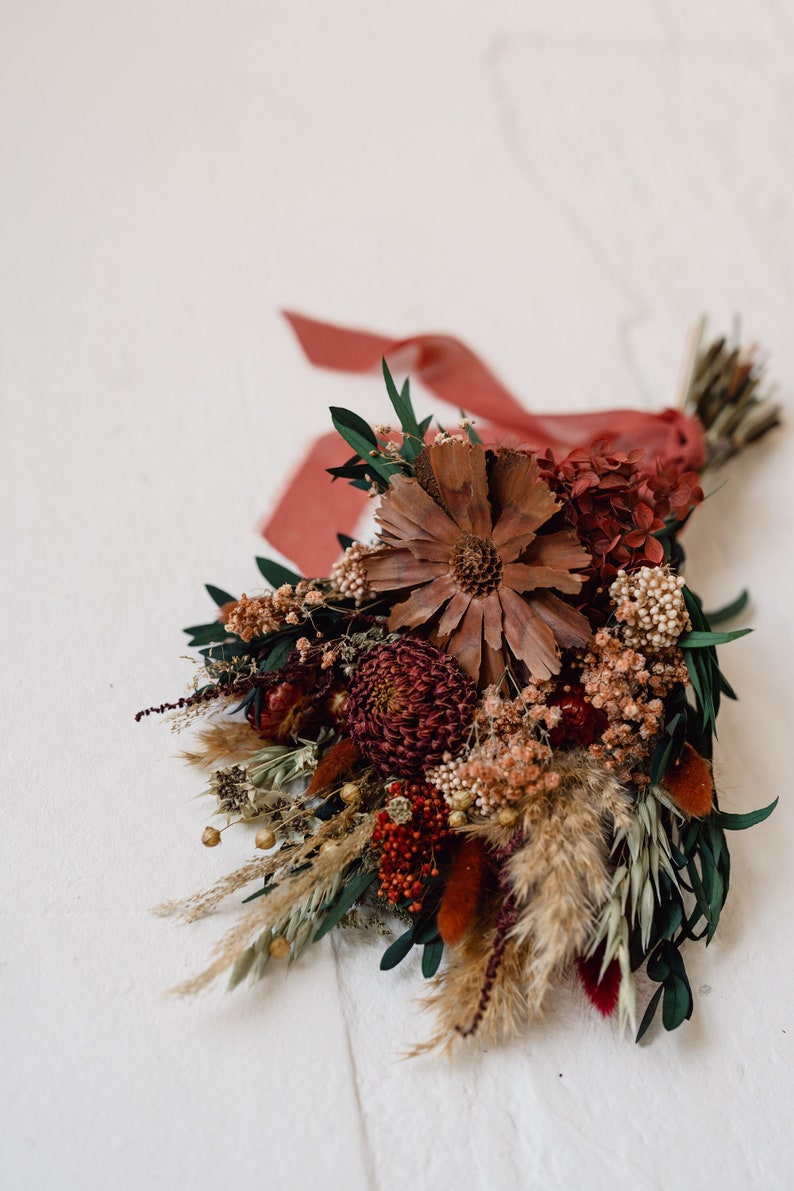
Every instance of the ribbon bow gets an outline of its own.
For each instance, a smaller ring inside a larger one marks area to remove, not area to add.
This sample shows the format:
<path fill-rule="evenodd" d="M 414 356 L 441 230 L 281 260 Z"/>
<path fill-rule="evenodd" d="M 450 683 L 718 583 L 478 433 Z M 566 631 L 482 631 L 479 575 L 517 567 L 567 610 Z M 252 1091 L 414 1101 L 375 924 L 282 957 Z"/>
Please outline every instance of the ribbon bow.
<path fill-rule="evenodd" d="M 478 357 L 461 341 L 448 335 L 426 334 L 398 339 L 321 322 L 293 312 L 284 313 L 308 359 L 316 366 L 351 373 L 365 373 L 379 366 L 384 357 L 392 371 L 407 371 L 441 400 L 482 420 L 477 429 L 488 441 L 509 441 L 541 453 L 549 449 L 558 457 L 577 447 L 588 447 L 600 439 L 609 439 L 614 450 L 643 450 L 649 460 L 684 470 L 699 470 L 705 461 L 704 434 L 700 422 L 671 407 L 657 413 L 621 409 L 588 413 L 530 414 Z M 353 535 L 366 501 L 366 494 L 342 482 L 330 483 L 325 469 L 342 464 L 350 454 L 335 431 L 317 438 L 261 530 L 265 537 L 307 576 L 326 575 L 339 553 L 337 533 Z M 311 537 L 307 536 L 306 504 L 312 506 Z"/>

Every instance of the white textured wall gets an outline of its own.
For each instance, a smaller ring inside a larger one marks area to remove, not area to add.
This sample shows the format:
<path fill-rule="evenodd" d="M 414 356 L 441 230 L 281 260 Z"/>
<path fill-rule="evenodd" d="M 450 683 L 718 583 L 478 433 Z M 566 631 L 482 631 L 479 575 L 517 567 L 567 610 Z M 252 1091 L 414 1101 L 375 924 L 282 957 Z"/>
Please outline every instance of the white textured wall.
<path fill-rule="evenodd" d="M 255 523 L 334 402 L 382 415 L 379 382 L 312 372 L 275 313 L 280 305 L 396 334 L 443 328 L 471 342 L 534 409 L 661 405 L 673 396 L 685 330 L 703 309 L 724 329 L 736 313 L 769 350 L 790 412 L 794 390 L 794 14 L 784 0 L 580 0 L 423 3 L 160 0 L 5 0 L 0 9 L 0 394 L 2 398 L 3 736 L 0 976 L 2 1184 L 10 1189 L 421 1188 L 786 1188 L 791 1187 L 792 1011 L 791 599 L 790 430 L 730 470 L 730 484 L 704 507 L 690 533 L 691 580 L 712 605 L 750 583 L 755 634 L 725 650 L 724 664 L 743 701 L 725 710 L 719 744 L 725 809 L 742 810 L 785 796 L 772 821 L 733 842 L 734 888 L 716 942 L 687 953 L 697 1007 L 692 1023 L 639 1049 L 597 1020 L 577 993 L 561 991 L 548 1022 L 511 1048 L 444 1061 L 400 1062 L 399 1052 L 428 1028 L 415 1005 L 422 978 L 410 964 L 381 975 L 378 944 L 346 937 L 313 950 L 287 978 L 185 1004 L 164 1000 L 163 990 L 198 967 L 233 911 L 188 929 L 149 916 L 152 904 L 208 883 L 250 850 L 243 831 L 212 852 L 198 845 L 204 811 L 164 724 L 131 722 L 137 707 L 180 693 L 188 673 L 179 627 L 205 615 L 204 580 L 241 590 L 254 584 Z"/>

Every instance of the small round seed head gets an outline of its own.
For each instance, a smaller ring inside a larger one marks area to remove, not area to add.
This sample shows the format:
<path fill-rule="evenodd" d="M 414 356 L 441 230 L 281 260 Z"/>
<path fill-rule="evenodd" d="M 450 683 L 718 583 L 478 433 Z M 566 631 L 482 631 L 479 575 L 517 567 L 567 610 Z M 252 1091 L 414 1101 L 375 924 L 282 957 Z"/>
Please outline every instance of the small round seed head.
<path fill-rule="evenodd" d="M 256 833 L 254 841 L 256 849 L 269 850 L 274 847 L 277 841 L 276 836 L 272 830 L 264 828 Z"/>

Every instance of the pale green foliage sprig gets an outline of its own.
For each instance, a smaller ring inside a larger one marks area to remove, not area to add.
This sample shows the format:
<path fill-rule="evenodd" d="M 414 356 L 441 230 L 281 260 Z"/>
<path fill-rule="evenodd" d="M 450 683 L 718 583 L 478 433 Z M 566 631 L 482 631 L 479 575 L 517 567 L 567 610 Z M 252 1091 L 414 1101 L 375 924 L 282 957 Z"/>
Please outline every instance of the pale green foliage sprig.
<path fill-rule="evenodd" d="M 670 842 L 661 812 L 661 800 L 652 789 L 638 792 L 630 823 L 616 825 L 612 853 L 619 860 L 613 875 L 610 896 L 601 911 L 595 933 L 587 952 L 589 958 L 603 945 L 603 956 L 600 979 L 614 960 L 618 962 L 621 975 L 618 1002 L 618 1017 L 621 1034 L 629 1024 L 636 1031 L 636 993 L 631 968 L 629 940 L 631 930 L 639 924 L 642 947 L 647 950 L 652 932 L 655 908 L 661 899 L 659 873 L 664 873 L 677 888 L 678 883 Z"/>

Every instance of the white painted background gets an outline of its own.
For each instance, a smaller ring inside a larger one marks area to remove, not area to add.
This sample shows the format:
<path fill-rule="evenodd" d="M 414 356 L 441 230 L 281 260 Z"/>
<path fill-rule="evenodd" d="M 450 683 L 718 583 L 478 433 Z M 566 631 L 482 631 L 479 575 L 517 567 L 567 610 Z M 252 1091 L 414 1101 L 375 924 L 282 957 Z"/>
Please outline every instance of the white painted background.
<path fill-rule="evenodd" d="M 509 1049 L 444 1061 L 400 1062 L 399 1052 L 429 1029 L 414 1003 L 422 979 L 411 965 L 379 974 L 379 941 L 324 941 L 285 979 L 184 1004 L 165 1000 L 162 991 L 197 968 L 234 910 L 188 929 L 149 916 L 152 904 L 206 884 L 250 852 L 243 830 L 212 852 L 198 844 L 206 810 L 164 724 L 131 722 L 136 708 L 180 693 L 189 673 L 179 629 L 209 613 L 202 582 L 252 589 L 257 521 L 335 402 L 383 416 L 380 383 L 312 372 L 275 312 L 283 305 L 393 334 L 445 329 L 468 340 L 534 409 L 661 405 L 673 398 L 685 331 L 703 309 L 724 329 L 736 313 L 768 350 L 790 421 L 794 382 L 794 12 L 786 0 L 498 0 L 494 2 L 211 0 L 4 0 L 0 6 L 0 393 L 2 397 L 3 739 L 0 976 L 2 1186 L 12 1189 L 261 1189 L 786 1188 L 792 1186 L 792 995 L 791 612 L 790 429 L 738 465 L 689 533 L 692 583 L 713 606 L 750 582 L 755 634 L 724 651 L 723 664 L 744 700 L 723 715 L 719 760 L 725 809 L 744 810 L 783 795 L 771 822 L 733 841 L 734 890 L 714 945 L 687 953 L 697 1007 L 691 1024 L 640 1049 L 595 1018 L 578 993 L 562 991 L 546 1024 Z"/>

